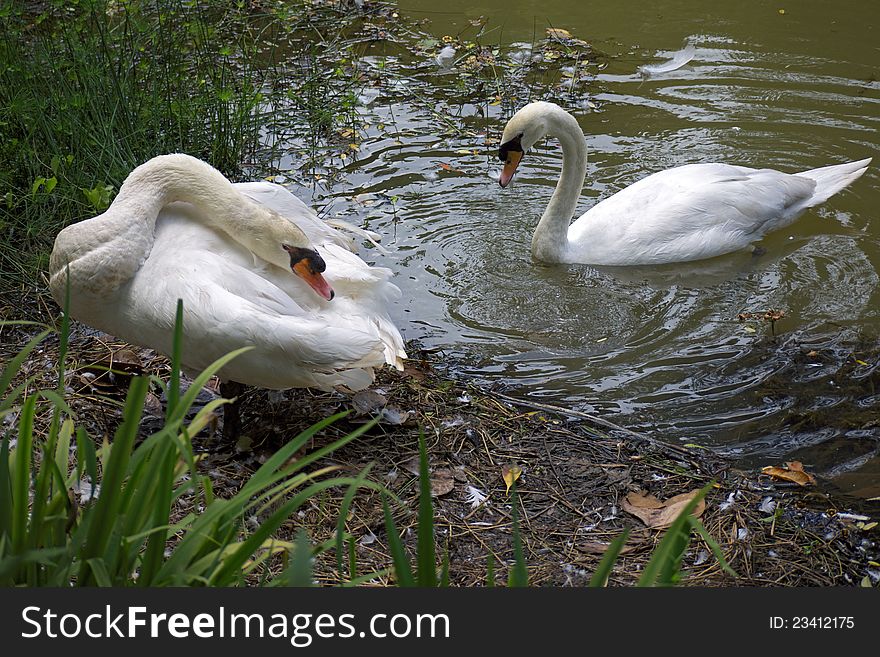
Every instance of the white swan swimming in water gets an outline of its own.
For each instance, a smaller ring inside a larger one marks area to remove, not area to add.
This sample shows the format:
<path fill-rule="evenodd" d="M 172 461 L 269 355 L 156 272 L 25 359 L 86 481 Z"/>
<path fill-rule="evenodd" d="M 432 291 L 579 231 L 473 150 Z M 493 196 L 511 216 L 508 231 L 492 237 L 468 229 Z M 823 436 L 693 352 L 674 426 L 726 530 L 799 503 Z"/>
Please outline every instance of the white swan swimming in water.
<path fill-rule="evenodd" d="M 272 389 L 302 387 L 363 389 L 373 381 L 373 369 L 387 363 L 402 369 L 404 341 L 388 315 L 388 303 L 400 295 L 388 269 L 370 266 L 349 250 L 352 244 L 284 188 L 265 182 L 233 184 L 211 166 L 185 154 L 159 156 L 132 170 L 106 213 L 64 228 L 57 236 L 50 260 L 50 287 L 55 300 L 62 306 L 69 267 L 71 317 L 133 343 L 171 354 L 177 298 L 184 303 L 183 366 L 198 371 L 235 348 L 253 346 L 219 370 L 220 380 Z"/>
<path fill-rule="evenodd" d="M 576 120 L 558 105 L 538 101 L 521 108 L 505 126 L 498 157 L 505 163 L 498 182 L 503 188 L 509 184 L 525 152 L 547 135 L 559 138 L 563 152 L 563 165 L 559 182 L 532 238 L 532 254 L 539 261 L 601 265 L 651 265 L 705 259 L 746 248 L 769 232 L 789 225 L 808 208 L 820 204 L 864 174 L 871 158 L 792 174 L 717 163 L 685 165 L 650 175 L 600 202 L 571 224 L 586 174 L 587 156 L 584 135 Z"/>

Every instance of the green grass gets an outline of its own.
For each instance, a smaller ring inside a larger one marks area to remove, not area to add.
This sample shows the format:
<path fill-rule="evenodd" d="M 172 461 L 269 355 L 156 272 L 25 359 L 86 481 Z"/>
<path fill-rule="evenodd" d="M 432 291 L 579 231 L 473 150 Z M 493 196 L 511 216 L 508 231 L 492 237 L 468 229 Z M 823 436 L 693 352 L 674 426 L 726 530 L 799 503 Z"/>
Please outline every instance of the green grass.
<path fill-rule="evenodd" d="M 154 3 L 113 3 L 97 0 L 49 3 L 47 11 L 36 15 L 23 3 L 5 2 L 0 10 L 0 164 L 0 231 L 23 252 L 37 255 L 33 258 L 6 254 L 0 268 L 25 275 L 44 267 L 53 236 L 61 226 L 104 210 L 129 171 L 152 156 L 167 152 L 187 152 L 210 162 L 226 174 L 235 175 L 259 143 L 261 88 L 260 72 L 252 66 L 256 46 L 244 15 L 236 15 L 234 6 L 225 14 L 209 16 L 199 3 L 171 0 Z M 240 29 L 221 29 L 236 20 Z"/>
<path fill-rule="evenodd" d="M 24 3 L 0 0 L 0 248 L 0 269 L 6 282 L 33 282 L 45 267 L 54 236 L 61 227 L 106 210 L 129 171 L 159 153 L 184 152 L 205 160 L 233 180 L 250 177 L 248 163 L 265 173 L 276 156 L 278 134 L 294 132 L 312 135 L 312 150 L 338 125 L 350 123 L 357 96 L 342 64 L 329 77 L 319 60 L 343 46 L 321 34 L 306 2 L 267 5 L 257 11 L 247 2 L 218 3 L 190 0 L 158 0 L 152 2 L 89 0 Z M 345 9 L 323 8 L 326 24 L 344 24 L 337 14 Z M 300 52 L 305 34 L 312 43 L 307 55 Z"/>

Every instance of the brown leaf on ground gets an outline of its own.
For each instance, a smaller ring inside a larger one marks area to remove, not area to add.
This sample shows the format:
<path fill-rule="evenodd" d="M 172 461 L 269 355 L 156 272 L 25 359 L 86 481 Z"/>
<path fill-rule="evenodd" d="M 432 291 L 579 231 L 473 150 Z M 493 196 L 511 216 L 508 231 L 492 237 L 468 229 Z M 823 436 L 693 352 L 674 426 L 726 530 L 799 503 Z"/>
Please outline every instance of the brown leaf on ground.
<path fill-rule="evenodd" d="M 138 375 L 143 373 L 143 367 L 140 356 L 134 350 L 127 348 L 121 348 L 113 353 L 110 360 L 109 366 L 113 369 Z"/>
<path fill-rule="evenodd" d="M 357 415 L 368 415 L 382 409 L 387 403 L 387 398 L 383 395 L 373 390 L 368 389 L 357 392 L 351 397 L 351 404 Z"/>
<path fill-rule="evenodd" d="M 415 366 L 409 362 L 405 362 L 404 365 L 403 375 L 409 377 L 418 381 L 422 381 L 426 378 L 427 374 L 426 375 L 427 365 L 424 370 Z"/>
<path fill-rule="evenodd" d="M 699 490 L 692 491 L 675 496 L 663 502 L 659 502 L 655 497 L 634 492 L 630 492 L 622 503 L 623 509 L 641 520 L 650 528 L 659 529 L 668 527 L 682 511 L 687 504 L 698 494 Z M 695 517 L 699 517 L 705 509 L 705 502 L 701 499 L 691 514 Z M 657 502 L 661 506 L 656 506 Z"/>
<path fill-rule="evenodd" d="M 652 495 L 642 495 L 633 491 L 627 497 L 628 502 L 635 507 L 654 509 L 662 508 L 665 504 Z"/>
<path fill-rule="evenodd" d="M 800 461 L 787 462 L 783 467 L 769 466 L 762 468 L 762 473 L 774 478 L 792 482 L 802 486 L 815 485 L 816 481 L 814 477 L 803 469 L 803 465 Z"/>
<path fill-rule="evenodd" d="M 420 476 L 420 461 L 419 456 L 414 456 L 402 464 L 403 469 L 407 471 L 416 476 Z"/>
<path fill-rule="evenodd" d="M 452 491 L 454 487 L 454 476 L 452 470 L 448 469 L 438 469 L 430 476 L 431 492 L 431 497 L 437 497 L 445 495 Z"/>

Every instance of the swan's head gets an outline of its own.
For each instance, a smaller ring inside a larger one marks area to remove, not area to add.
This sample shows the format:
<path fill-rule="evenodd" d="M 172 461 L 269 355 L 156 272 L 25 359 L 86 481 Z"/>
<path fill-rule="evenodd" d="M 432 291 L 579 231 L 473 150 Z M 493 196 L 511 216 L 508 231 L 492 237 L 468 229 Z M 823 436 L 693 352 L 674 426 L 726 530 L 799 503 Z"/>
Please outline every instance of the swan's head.
<path fill-rule="evenodd" d="M 515 113 L 505 126 L 499 149 L 499 158 L 504 164 L 499 180 L 501 186 L 506 187 L 510 182 L 522 158 L 533 146 L 547 135 L 547 125 L 546 118 L 549 113 L 559 107 L 548 102 L 534 102 L 525 106 Z"/>
<path fill-rule="evenodd" d="M 327 300 L 332 300 L 335 295 L 332 288 L 322 275 L 326 268 L 325 262 L 303 230 L 290 220 L 271 209 L 245 198 L 243 210 L 247 217 L 244 223 L 246 230 L 233 221 L 233 226 L 239 226 L 235 231 L 234 238 L 259 257 L 281 268 L 289 267 L 292 272 L 310 286 L 318 295 Z"/>
<path fill-rule="evenodd" d="M 523 156 L 537 143 L 551 132 L 551 123 L 561 114 L 567 114 L 562 108 L 552 103 L 541 101 L 528 104 L 515 113 L 506 125 L 502 136 L 498 154 L 499 158 L 504 164 L 499 179 L 499 184 L 505 188 L 510 182 Z"/>
<path fill-rule="evenodd" d="M 332 300 L 335 294 L 332 288 L 322 275 L 326 268 L 326 264 L 305 233 L 296 224 L 272 211 L 264 208 L 259 208 L 266 213 L 267 220 L 263 223 L 260 238 L 260 249 L 264 251 L 267 246 L 272 250 L 270 262 L 282 267 L 289 266 L 292 272 L 310 286 L 315 292 L 328 301 Z"/>
<path fill-rule="evenodd" d="M 325 262 L 318 252 L 314 248 L 293 246 L 288 244 L 282 244 L 282 248 L 288 253 L 292 272 L 306 282 L 311 288 L 328 301 L 334 299 L 335 293 L 330 285 L 322 275 L 326 268 Z"/>

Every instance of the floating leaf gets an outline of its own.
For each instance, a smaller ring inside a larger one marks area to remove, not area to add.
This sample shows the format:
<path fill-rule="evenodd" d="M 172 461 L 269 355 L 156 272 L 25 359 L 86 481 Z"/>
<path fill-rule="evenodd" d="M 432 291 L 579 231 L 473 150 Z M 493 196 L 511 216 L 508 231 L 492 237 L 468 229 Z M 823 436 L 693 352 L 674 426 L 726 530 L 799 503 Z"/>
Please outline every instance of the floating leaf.
<path fill-rule="evenodd" d="M 509 493 L 510 489 L 514 482 L 518 480 L 523 472 L 521 468 L 514 464 L 502 466 L 502 476 L 506 486 L 506 493 Z"/>

